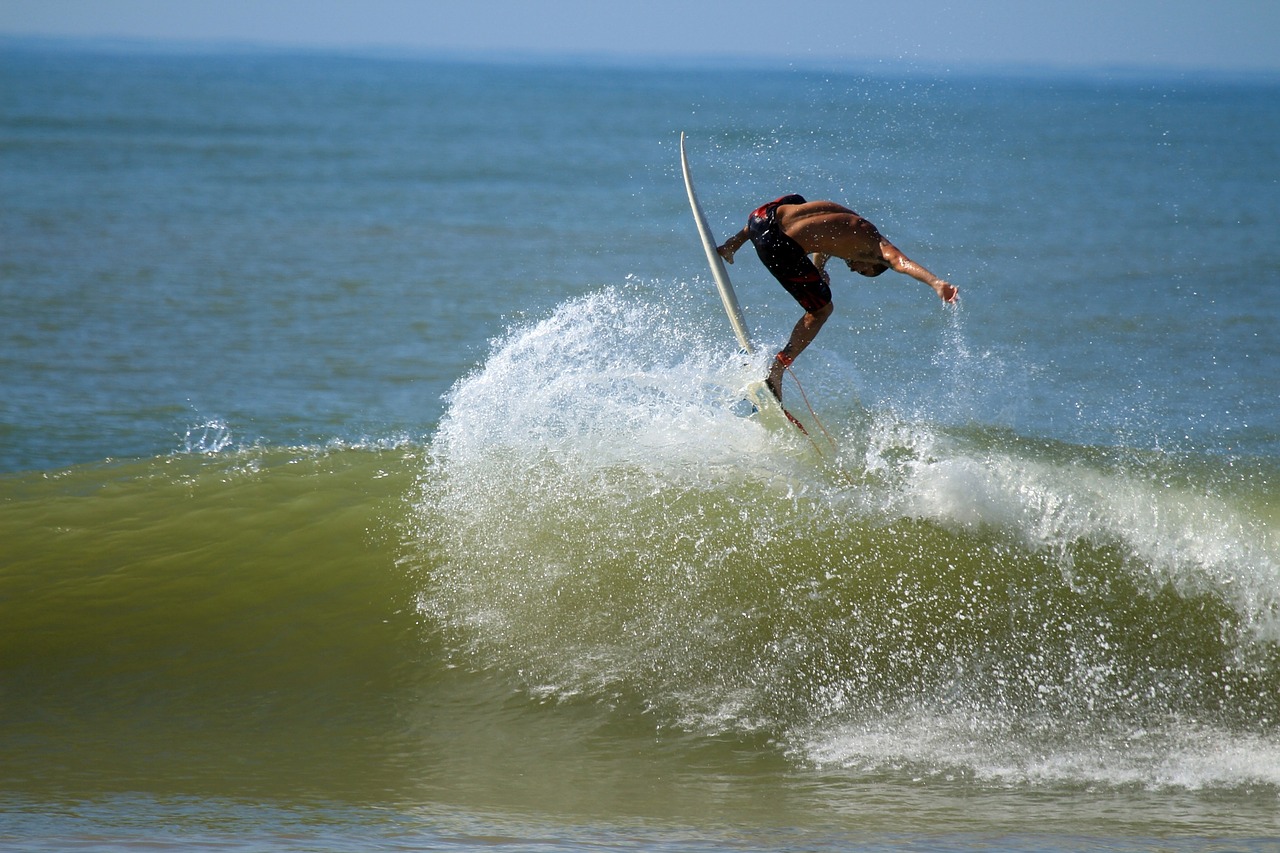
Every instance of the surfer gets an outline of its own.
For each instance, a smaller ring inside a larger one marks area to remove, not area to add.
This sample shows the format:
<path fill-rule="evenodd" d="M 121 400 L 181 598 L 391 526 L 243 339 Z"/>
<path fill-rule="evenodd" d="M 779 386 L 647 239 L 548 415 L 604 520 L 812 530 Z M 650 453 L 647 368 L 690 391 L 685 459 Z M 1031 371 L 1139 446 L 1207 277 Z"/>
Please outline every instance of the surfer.
<path fill-rule="evenodd" d="M 929 285 L 947 304 L 956 302 L 958 289 L 911 260 L 881 235 L 875 225 L 844 206 L 831 201 L 807 202 L 801 195 L 791 193 L 752 211 L 744 228 L 716 249 L 725 262 L 732 265 L 736 251 L 750 240 L 762 262 L 805 311 L 784 348 L 777 353 L 766 380 L 771 392 L 780 400 L 783 370 L 812 342 L 832 312 L 830 280 L 825 268 L 831 256 L 842 259 L 851 271 L 873 278 L 891 268 Z"/>

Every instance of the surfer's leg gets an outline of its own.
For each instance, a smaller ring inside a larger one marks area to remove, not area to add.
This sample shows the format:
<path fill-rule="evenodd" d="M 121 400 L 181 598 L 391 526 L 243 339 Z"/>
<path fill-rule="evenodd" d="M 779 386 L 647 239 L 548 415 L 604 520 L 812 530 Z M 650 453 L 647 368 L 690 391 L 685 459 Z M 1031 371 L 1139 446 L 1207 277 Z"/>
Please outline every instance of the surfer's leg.
<path fill-rule="evenodd" d="M 784 370 L 795 358 L 799 356 L 816 337 L 822 327 L 833 311 L 833 304 L 829 301 L 822 307 L 806 312 L 797 323 L 787 344 L 776 356 L 765 381 L 774 396 L 781 401 L 781 383 Z"/>

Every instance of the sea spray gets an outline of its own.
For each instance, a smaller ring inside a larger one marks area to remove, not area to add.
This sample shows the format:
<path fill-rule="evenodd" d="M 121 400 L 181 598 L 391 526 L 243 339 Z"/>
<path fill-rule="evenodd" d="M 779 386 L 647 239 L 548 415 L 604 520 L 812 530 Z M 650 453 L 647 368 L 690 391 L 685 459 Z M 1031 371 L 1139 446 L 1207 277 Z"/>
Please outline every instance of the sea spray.
<path fill-rule="evenodd" d="M 432 447 L 419 510 L 425 571 L 419 608 L 448 638 L 459 664 L 508 672 L 539 696 L 579 696 L 641 710 L 657 725 L 708 734 L 743 731 L 778 741 L 798 760 L 891 767 L 907 760 L 982 775 L 1090 775 L 1099 755 L 1114 750 L 1129 756 L 1128 776 L 1163 785 L 1190 743 L 1251 743 L 1264 754 L 1280 756 L 1276 735 L 1280 673 L 1275 640 L 1275 531 L 1225 498 L 1167 489 L 1131 457 L 1109 462 L 1100 450 L 1021 440 L 999 430 L 960 429 L 884 410 L 825 411 L 840 449 L 824 457 L 791 431 L 773 432 L 733 413 L 734 389 L 761 367 L 707 347 L 671 314 L 640 295 L 610 290 L 567 302 L 544 320 L 511 330 L 477 371 L 457 384 Z M 1199 754 L 1198 783 L 1237 782 L 1243 773 Z M 1276 782 L 1269 773 L 1242 771 L 1252 781 Z"/>

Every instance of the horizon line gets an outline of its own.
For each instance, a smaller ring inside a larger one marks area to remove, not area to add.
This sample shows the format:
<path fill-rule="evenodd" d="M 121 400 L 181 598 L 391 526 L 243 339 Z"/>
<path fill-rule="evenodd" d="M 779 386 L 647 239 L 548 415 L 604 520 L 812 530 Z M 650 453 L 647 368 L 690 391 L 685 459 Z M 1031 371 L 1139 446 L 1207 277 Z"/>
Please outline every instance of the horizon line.
<path fill-rule="evenodd" d="M 1280 82 L 1280 68 L 1250 68 L 1108 61 L 1087 63 L 1014 60 L 928 60 L 911 57 L 771 56 L 723 53 L 699 54 L 686 51 L 584 51 L 484 48 L 451 48 L 374 43 L 358 44 L 293 42 L 246 38 L 200 38 L 153 36 L 20 34 L 0 32 L 0 48 L 95 49 L 104 53 L 152 55 L 298 55 L 393 61 L 430 61 L 504 65 L 559 65 L 649 69 L 662 62 L 673 70 L 684 68 L 735 70 L 758 69 L 829 73 L 893 73 L 906 76 L 953 74 L 960 76 L 1105 77 L 1113 75 L 1126 79 L 1179 78 L 1192 82 Z"/>

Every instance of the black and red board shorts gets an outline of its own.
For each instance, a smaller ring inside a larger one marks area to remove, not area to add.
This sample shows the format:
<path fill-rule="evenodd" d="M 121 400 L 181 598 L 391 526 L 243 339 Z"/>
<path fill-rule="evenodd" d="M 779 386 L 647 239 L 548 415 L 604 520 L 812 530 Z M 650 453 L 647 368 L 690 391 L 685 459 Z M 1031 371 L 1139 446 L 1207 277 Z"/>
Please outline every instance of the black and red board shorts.
<path fill-rule="evenodd" d="M 808 312 L 820 310 L 831 303 L 831 291 L 820 272 L 799 244 L 776 226 L 776 208 L 784 204 L 804 204 L 806 199 L 797 194 L 788 194 L 761 206 L 750 214 L 747 225 L 748 234 L 761 261 L 794 299 Z"/>

